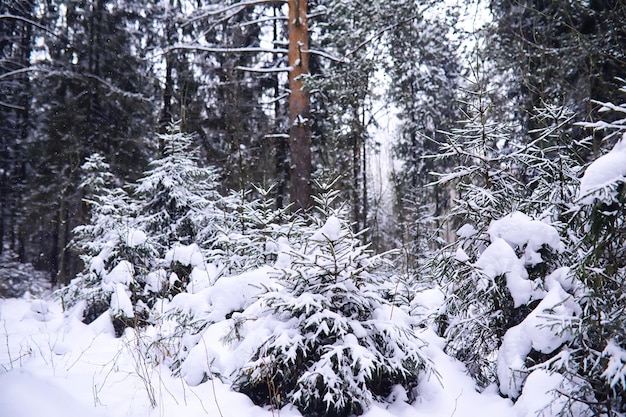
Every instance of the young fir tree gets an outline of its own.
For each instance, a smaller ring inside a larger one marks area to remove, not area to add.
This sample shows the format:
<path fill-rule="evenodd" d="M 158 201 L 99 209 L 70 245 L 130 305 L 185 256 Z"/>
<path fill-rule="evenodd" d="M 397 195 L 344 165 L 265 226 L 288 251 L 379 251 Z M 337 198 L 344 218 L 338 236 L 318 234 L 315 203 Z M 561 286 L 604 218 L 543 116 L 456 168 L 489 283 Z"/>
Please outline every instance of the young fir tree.
<path fill-rule="evenodd" d="M 623 260 L 625 242 L 623 220 L 625 195 L 624 186 L 626 175 L 626 148 L 622 138 L 623 122 L 619 115 L 612 120 L 581 124 L 596 129 L 610 129 L 607 141 L 613 148 L 588 166 L 579 180 L 573 173 L 580 174 L 578 153 L 567 153 L 573 149 L 557 140 L 552 148 L 558 157 L 549 158 L 544 154 L 534 155 L 543 168 L 536 190 L 548 203 L 540 203 L 541 199 L 532 198 L 529 205 L 534 208 L 543 207 L 542 213 L 568 223 L 561 236 L 567 248 L 560 260 L 567 268 L 562 268 L 545 277 L 543 286 L 546 292 L 541 301 L 519 324 L 510 328 L 504 336 L 498 354 L 498 376 L 501 392 L 512 398 L 523 400 L 526 392 L 533 392 L 539 384 L 542 390 L 549 390 L 554 398 L 544 411 L 558 415 L 587 416 L 623 416 L 625 405 L 626 347 L 624 343 L 624 289 L 625 267 Z M 550 118 L 558 128 L 546 130 L 551 135 L 559 136 L 558 131 L 566 127 L 556 122 L 564 112 L 548 105 L 540 114 L 543 123 Z M 599 102 L 607 110 L 626 113 L 623 106 Z M 576 143 L 579 152 L 591 147 L 592 138 Z"/>
<path fill-rule="evenodd" d="M 217 226 L 218 233 L 211 256 L 222 264 L 225 273 L 232 274 L 241 273 L 264 265 L 273 263 L 276 259 L 282 241 L 291 239 L 296 232 L 297 218 L 289 212 L 289 208 L 276 208 L 273 196 L 275 192 L 274 185 L 266 189 L 258 186 L 253 186 L 253 190 L 247 191 L 233 191 L 227 201 L 228 222 Z M 252 195 L 258 195 L 258 198 L 251 198 Z"/>
<path fill-rule="evenodd" d="M 577 300 L 583 309 L 580 320 L 571 326 L 576 336 L 570 347 L 572 353 L 566 366 L 560 369 L 567 379 L 575 382 L 576 389 L 571 391 L 566 406 L 571 407 L 586 404 L 593 415 L 618 416 L 626 410 L 626 303 L 625 293 L 626 271 L 626 225 L 624 220 L 626 212 L 626 137 L 623 133 L 626 127 L 623 115 L 626 111 L 626 105 L 596 102 L 605 113 L 605 120 L 581 125 L 608 132 L 604 139 L 605 147 L 612 149 L 592 162 L 585 170 L 581 179 L 577 202 L 579 206 L 576 225 L 580 225 L 578 236 L 580 240 L 575 252 L 576 258 L 573 269 L 584 286 Z M 625 94 L 626 87 L 619 90 Z"/>
<path fill-rule="evenodd" d="M 189 135 L 175 131 L 159 137 L 165 145 L 164 156 L 152 162 L 150 170 L 140 179 L 129 187 L 130 193 L 118 188 L 109 189 L 101 186 L 106 176 L 106 164 L 96 155 L 83 166 L 92 172 L 85 186 L 90 187 L 95 194 L 86 200 L 92 207 L 92 224 L 75 229 L 75 246 L 87 267 L 61 295 L 70 305 L 86 301 L 84 318 L 88 323 L 109 309 L 118 333 L 128 326 L 150 320 L 150 310 L 159 298 L 170 297 L 187 289 L 194 267 L 205 269 L 204 258 L 196 242 L 212 243 L 216 232 L 216 222 L 223 221 L 224 212 L 218 207 L 222 198 L 216 191 L 217 177 L 213 168 L 199 167 L 191 147 L 192 139 Z"/>
<path fill-rule="evenodd" d="M 112 270 L 116 263 L 125 258 L 123 254 L 130 228 L 132 208 L 130 199 L 125 190 L 114 186 L 113 176 L 109 170 L 110 166 L 100 154 L 92 154 L 81 167 L 85 179 L 81 186 L 86 197 L 84 201 L 90 211 L 90 223 L 74 228 L 71 247 L 79 256 L 86 267 L 70 284 L 61 291 L 62 300 L 70 307 L 80 301 L 86 302 L 83 318 L 88 323 L 94 320 L 110 307 L 111 291 L 104 291 L 101 284 L 108 270 Z"/>
<path fill-rule="evenodd" d="M 305 239 L 300 249 L 291 253 L 291 265 L 277 278 L 283 289 L 268 292 L 260 298 L 261 310 L 256 312 L 269 337 L 260 339 L 253 333 L 243 336 L 258 340 L 248 361 L 237 373 L 234 383 L 235 389 L 248 395 L 258 404 L 270 404 L 278 408 L 282 403 L 291 402 L 305 415 L 345 416 L 363 413 L 373 400 L 385 401 L 394 386 L 401 385 L 406 391 L 409 399 L 414 399 L 414 389 L 422 372 L 428 372 L 426 360 L 421 349 L 424 344 L 414 333 L 411 319 L 402 312 L 393 309 L 381 294 L 382 282 L 386 278 L 380 272 L 382 257 L 372 255 L 339 217 L 330 215 L 321 228 Z"/>
<path fill-rule="evenodd" d="M 448 352 L 463 361 L 482 387 L 498 381 L 497 368 L 498 352 L 507 331 L 521 323 L 545 295 L 544 279 L 559 266 L 563 247 L 552 224 L 562 220 L 563 202 L 550 193 L 559 189 L 566 194 L 573 189 L 571 172 L 564 169 L 569 160 L 560 143 L 550 143 L 551 135 L 563 126 L 564 120 L 548 121 L 548 110 L 541 112 L 547 127 L 528 143 L 514 141 L 510 130 L 492 114 L 495 110 L 481 87 L 466 104 L 468 118 L 460 128 L 452 131 L 441 154 L 443 158 L 453 158 L 460 163 L 454 171 L 442 175 L 438 184 L 455 187 L 456 199 L 446 220 L 449 230 L 456 230 L 456 236 L 448 236 L 454 243 L 430 260 L 424 271 L 445 288 L 447 294 L 440 316 L 440 331 L 446 336 Z M 560 171 L 559 186 L 548 189 L 547 181 L 556 179 L 546 176 Z M 507 226 L 517 231 L 518 237 L 512 236 L 506 231 Z M 529 236 L 525 230 L 536 230 L 537 236 Z M 541 201 L 539 196 L 551 198 Z"/>

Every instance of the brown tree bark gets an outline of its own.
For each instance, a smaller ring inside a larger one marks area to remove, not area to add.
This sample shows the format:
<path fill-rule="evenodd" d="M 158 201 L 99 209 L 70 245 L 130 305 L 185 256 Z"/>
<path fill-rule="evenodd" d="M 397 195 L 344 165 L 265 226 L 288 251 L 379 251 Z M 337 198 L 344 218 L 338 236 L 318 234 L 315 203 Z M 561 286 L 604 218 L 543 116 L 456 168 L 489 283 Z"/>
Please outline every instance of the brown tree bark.
<path fill-rule="evenodd" d="M 289 0 L 289 13 L 288 28 L 289 42 L 288 59 L 290 68 L 289 75 L 289 86 L 290 90 L 289 103 L 289 120 L 290 124 L 289 137 L 291 162 L 290 163 L 291 199 L 294 211 L 308 209 L 311 204 L 311 133 L 309 93 L 304 89 L 302 78 L 309 73 L 309 55 L 308 51 L 309 43 L 307 15 L 307 0 Z"/>

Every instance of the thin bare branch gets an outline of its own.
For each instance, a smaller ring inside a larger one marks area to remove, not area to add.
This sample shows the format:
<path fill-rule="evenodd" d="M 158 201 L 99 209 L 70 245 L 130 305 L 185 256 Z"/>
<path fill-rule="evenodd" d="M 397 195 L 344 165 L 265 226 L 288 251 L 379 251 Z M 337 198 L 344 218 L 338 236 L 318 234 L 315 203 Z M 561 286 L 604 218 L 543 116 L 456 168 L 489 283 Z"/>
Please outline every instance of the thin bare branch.
<path fill-rule="evenodd" d="M 10 14 L 1 14 L 0 19 L 11 19 L 21 21 L 27 23 L 40 29 L 58 38 L 61 38 L 51 30 L 48 28 L 30 19 L 20 16 L 18 16 Z"/>
<path fill-rule="evenodd" d="M 6 78 L 15 75 L 28 72 L 35 71 L 43 71 L 43 69 L 38 67 L 31 67 L 33 66 L 29 67 L 22 68 L 4 73 L 5 74 L 0 74 L 0 79 Z"/>
<path fill-rule="evenodd" d="M 5 107 L 17 110 L 25 110 L 25 108 L 21 106 L 16 105 L 2 101 L 0 101 L 0 105 L 1 107 Z"/>

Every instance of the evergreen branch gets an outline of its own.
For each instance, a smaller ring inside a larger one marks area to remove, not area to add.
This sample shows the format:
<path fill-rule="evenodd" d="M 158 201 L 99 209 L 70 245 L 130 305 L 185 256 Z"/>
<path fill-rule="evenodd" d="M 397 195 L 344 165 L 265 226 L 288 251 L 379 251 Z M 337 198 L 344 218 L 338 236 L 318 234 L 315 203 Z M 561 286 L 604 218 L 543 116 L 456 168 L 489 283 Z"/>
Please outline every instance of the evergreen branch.
<path fill-rule="evenodd" d="M 256 24 L 274 21 L 286 21 L 289 19 L 285 16 L 268 16 L 270 17 L 266 17 L 253 20 L 240 23 L 239 26 L 241 28 L 249 26 Z"/>

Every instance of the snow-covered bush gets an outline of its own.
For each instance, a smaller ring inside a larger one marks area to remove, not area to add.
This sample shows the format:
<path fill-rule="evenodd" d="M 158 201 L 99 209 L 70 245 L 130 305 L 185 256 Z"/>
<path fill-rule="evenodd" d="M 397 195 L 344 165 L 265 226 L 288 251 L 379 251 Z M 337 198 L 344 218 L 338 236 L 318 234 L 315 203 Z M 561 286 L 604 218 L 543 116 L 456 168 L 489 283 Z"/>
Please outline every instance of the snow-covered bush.
<path fill-rule="evenodd" d="M 242 313 L 243 317 L 254 316 L 259 318 L 243 334 L 241 343 L 254 353 L 238 371 L 234 383 L 236 389 L 250 396 L 256 403 L 276 406 L 291 401 L 306 415 L 327 415 L 346 416 L 365 412 L 372 400 L 385 400 L 395 386 L 401 385 L 412 399 L 420 374 L 427 371 L 426 361 L 421 352 L 422 342 L 414 332 L 411 319 L 401 311 L 396 311 L 391 319 L 392 306 L 381 296 L 380 285 L 384 277 L 378 271 L 382 258 L 373 255 L 365 248 L 338 217 L 330 216 L 322 227 L 309 237 L 300 250 L 291 253 L 291 265 L 277 278 L 282 289 L 270 291 L 262 295 L 259 302 Z"/>

